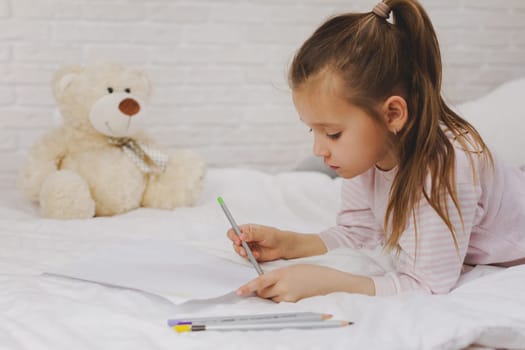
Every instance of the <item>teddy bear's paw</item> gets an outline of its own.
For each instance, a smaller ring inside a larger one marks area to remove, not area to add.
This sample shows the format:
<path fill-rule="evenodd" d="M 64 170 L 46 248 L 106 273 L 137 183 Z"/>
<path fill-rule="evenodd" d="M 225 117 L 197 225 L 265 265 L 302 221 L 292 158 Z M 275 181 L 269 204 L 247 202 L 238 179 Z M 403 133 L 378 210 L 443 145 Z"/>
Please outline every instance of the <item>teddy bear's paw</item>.
<path fill-rule="evenodd" d="M 40 204 L 43 217 L 58 219 L 81 219 L 94 217 L 95 211 L 95 203 L 90 194 L 89 188 L 85 180 L 75 172 L 68 170 L 62 170 L 49 175 L 43 183 L 40 193 Z"/>
<path fill-rule="evenodd" d="M 166 170 L 162 174 L 151 176 L 144 194 L 142 205 L 146 207 L 168 209 L 172 209 L 182 206 L 190 206 L 195 204 L 202 190 L 206 169 L 204 161 L 194 153 L 189 151 L 179 151 L 170 157 Z"/>

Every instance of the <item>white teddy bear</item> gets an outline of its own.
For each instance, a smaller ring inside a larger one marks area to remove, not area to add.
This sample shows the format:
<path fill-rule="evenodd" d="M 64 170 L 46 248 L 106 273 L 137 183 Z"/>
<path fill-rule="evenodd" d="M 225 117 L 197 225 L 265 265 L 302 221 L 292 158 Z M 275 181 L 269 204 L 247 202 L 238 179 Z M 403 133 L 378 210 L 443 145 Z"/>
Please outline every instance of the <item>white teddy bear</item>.
<path fill-rule="evenodd" d="M 117 64 L 98 64 L 84 67 L 78 66 L 61 68 L 56 74 L 53 81 L 53 91 L 63 118 L 63 125 L 45 135 L 32 149 L 19 175 L 18 186 L 28 198 L 39 203 L 44 217 L 66 219 L 78 219 L 119 214 L 140 207 L 171 209 L 194 204 L 201 190 L 206 169 L 203 160 L 191 151 L 181 150 L 169 155 L 159 150 L 151 140 L 140 132 L 140 126 L 147 117 L 144 109 L 151 92 L 151 84 L 145 72 L 128 68 Z"/>

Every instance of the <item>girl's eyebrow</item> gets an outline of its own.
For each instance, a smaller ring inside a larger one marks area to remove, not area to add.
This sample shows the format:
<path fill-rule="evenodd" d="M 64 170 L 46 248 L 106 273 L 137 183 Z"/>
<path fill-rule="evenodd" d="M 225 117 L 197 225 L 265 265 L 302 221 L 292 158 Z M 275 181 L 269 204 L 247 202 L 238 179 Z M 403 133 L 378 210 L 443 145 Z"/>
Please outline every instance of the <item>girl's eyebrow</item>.
<path fill-rule="evenodd" d="M 340 126 L 340 124 L 334 123 L 313 123 L 312 125 L 320 126 L 325 127 L 336 127 Z"/>
<path fill-rule="evenodd" d="M 329 123 L 323 122 L 325 123 L 315 123 L 309 124 L 313 126 L 328 127 L 337 127 L 341 125 L 337 123 Z M 304 123 L 306 123 L 301 117 L 300 120 Z"/>

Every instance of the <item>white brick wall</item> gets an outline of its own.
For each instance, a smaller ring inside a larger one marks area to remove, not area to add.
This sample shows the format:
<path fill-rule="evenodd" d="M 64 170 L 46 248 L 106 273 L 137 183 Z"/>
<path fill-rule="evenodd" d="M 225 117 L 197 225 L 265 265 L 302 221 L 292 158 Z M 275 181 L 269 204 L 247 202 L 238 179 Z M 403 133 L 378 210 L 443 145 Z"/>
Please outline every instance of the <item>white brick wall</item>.
<path fill-rule="evenodd" d="M 305 127 L 299 123 L 291 103 L 286 81 L 287 64 L 303 40 L 328 16 L 345 10 L 368 11 L 375 5 L 375 0 L 193 0 L 0 0 L 0 154 L 0 181 L 11 181 L 28 148 L 58 121 L 49 83 L 54 71 L 62 64 L 85 63 L 103 60 L 117 61 L 145 68 L 152 78 L 154 90 L 150 108 L 151 122 L 148 130 L 159 142 L 172 148 L 189 147 L 201 153 L 211 166 L 249 166 L 273 172 L 289 169 L 310 153 L 310 138 Z M 450 101 L 458 102 L 479 96 L 506 80 L 525 75 L 525 0 L 422 0 L 434 22 L 441 43 L 445 66 L 444 79 L 444 93 Z"/>

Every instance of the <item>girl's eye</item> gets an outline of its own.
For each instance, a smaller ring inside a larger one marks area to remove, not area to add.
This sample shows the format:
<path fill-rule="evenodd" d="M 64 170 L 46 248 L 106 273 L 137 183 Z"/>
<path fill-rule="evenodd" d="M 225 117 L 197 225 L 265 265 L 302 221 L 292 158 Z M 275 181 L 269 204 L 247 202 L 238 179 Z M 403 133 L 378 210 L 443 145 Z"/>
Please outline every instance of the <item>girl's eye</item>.
<path fill-rule="evenodd" d="M 328 137 L 333 140 L 337 140 L 341 135 L 343 133 L 339 132 L 338 133 L 332 134 L 327 134 L 327 138 Z"/>
<path fill-rule="evenodd" d="M 113 93 L 114 89 L 112 87 L 108 87 L 107 90 L 110 94 Z"/>
<path fill-rule="evenodd" d="M 131 91 L 131 89 L 130 88 L 126 88 L 124 91 L 127 93 L 130 93 Z"/>

